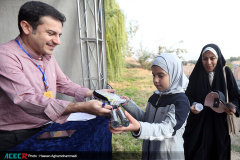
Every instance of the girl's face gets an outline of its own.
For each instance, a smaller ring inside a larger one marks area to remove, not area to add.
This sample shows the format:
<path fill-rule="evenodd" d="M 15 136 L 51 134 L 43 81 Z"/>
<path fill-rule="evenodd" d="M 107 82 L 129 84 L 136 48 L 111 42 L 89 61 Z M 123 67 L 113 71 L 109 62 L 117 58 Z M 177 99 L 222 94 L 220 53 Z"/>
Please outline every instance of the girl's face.
<path fill-rule="evenodd" d="M 202 58 L 202 62 L 204 67 L 207 72 L 212 72 L 215 68 L 217 64 L 217 60 L 218 60 L 216 56 L 210 51 L 206 51 L 203 55 Z"/>
<path fill-rule="evenodd" d="M 169 73 L 166 73 L 163 69 L 159 67 L 154 65 L 153 67 L 152 65 L 152 72 L 153 78 L 153 82 L 157 89 L 162 92 L 168 89 L 170 84 L 170 78 L 168 74 Z"/>

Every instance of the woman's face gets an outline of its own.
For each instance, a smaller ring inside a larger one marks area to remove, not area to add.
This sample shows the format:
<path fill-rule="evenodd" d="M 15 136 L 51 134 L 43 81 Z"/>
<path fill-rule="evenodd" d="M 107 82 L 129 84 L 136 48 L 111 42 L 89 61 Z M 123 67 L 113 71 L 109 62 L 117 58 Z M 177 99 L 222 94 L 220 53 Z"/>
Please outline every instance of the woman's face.
<path fill-rule="evenodd" d="M 152 66 L 152 72 L 153 78 L 153 82 L 157 89 L 162 92 L 168 89 L 170 84 L 170 78 L 167 72 L 166 72 L 161 68 L 157 66 Z"/>
<path fill-rule="evenodd" d="M 204 67 L 207 72 L 212 72 L 215 68 L 217 64 L 217 60 L 218 60 L 216 56 L 210 51 L 206 51 L 203 55 L 202 58 L 202 62 Z"/>

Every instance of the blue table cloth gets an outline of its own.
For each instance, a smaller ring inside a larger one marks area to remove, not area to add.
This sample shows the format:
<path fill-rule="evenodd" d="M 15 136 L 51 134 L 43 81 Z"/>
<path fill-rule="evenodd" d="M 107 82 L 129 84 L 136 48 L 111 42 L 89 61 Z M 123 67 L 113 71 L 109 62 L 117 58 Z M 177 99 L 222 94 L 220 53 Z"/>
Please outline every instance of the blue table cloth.
<path fill-rule="evenodd" d="M 111 159 L 112 145 L 112 134 L 108 128 L 108 121 L 110 120 L 103 117 L 97 117 L 91 120 L 85 121 L 80 121 L 68 122 L 61 125 L 56 123 L 53 124 L 43 130 L 37 134 L 28 139 L 21 144 L 12 149 L 11 148 L 11 152 L 20 152 L 18 151 L 30 153 L 31 151 L 36 152 L 42 152 L 47 153 L 45 152 L 58 153 L 67 153 L 65 152 L 79 154 L 78 157 L 84 155 L 82 154 L 88 153 L 88 155 L 100 157 L 99 156 L 100 153 L 105 159 Z M 68 138 L 63 138 L 43 140 L 37 140 L 36 138 L 41 134 L 46 131 L 56 131 L 59 130 L 76 130 L 72 136 Z"/>

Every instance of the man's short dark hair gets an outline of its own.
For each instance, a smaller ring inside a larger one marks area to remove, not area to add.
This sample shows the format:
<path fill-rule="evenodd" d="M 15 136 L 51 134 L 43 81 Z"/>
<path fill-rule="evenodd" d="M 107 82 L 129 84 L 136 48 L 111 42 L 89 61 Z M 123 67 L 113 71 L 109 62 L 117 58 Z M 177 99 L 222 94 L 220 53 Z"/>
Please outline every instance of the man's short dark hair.
<path fill-rule="evenodd" d="M 63 24 L 66 20 L 65 16 L 56 9 L 53 7 L 45 3 L 37 1 L 29 1 L 31 2 L 26 2 L 26 3 L 22 5 L 19 11 L 18 18 L 18 27 L 21 35 L 23 32 L 23 31 L 21 27 L 20 22 L 23 20 L 27 21 L 33 28 L 33 30 L 36 30 L 38 25 L 41 24 L 42 24 L 41 18 L 44 16 L 49 16 L 53 18 L 58 20 Z"/>

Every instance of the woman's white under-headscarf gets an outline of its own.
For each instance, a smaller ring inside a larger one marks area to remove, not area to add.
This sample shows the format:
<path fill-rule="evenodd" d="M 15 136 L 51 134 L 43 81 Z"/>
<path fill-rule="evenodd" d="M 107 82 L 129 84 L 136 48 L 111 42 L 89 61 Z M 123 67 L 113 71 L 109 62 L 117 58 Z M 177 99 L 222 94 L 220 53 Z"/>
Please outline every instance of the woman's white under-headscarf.
<path fill-rule="evenodd" d="M 153 60 L 152 65 L 153 67 L 154 65 L 158 66 L 164 70 L 169 75 L 170 79 L 170 84 L 168 89 L 162 92 L 159 91 L 159 93 L 163 95 L 170 94 L 174 94 L 178 93 L 185 92 L 186 89 L 188 84 L 188 79 L 184 73 L 183 70 L 182 62 L 181 61 L 175 54 L 171 53 L 162 53 L 162 54 L 158 56 Z"/>
<path fill-rule="evenodd" d="M 202 53 L 202 58 L 204 54 L 208 51 L 209 51 L 215 55 L 218 60 L 218 55 L 214 48 L 211 47 L 207 47 L 202 51 L 201 55 Z M 212 72 L 208 72 L 208 75 L 210 86 L 212 86 L 212 84 L 214 77 L 215 72 L 213 70 Z"/>

